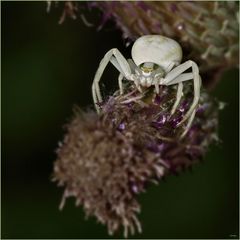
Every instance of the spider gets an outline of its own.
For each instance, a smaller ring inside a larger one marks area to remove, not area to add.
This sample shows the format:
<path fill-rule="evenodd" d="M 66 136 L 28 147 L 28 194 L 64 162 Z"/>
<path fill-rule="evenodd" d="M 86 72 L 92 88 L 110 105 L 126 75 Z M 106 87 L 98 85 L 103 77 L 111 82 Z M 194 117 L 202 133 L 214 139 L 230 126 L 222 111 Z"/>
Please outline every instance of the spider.
<path fill-rule="evenodd" d="M 191 106 L 178 125 L 179 126 L 187 120 L 189 120 L 181 137 L 184 137 L 190 127 L 195 116 L 196 110 L 200 96 L 201 80 L 197 64 L 191 60 L 189 60 L 181 64 L 182 56 L 182 48 L 177 42 L 172 39 L 159 35 L 146 35 L 139 38 L 134 42 L 131 53 L 132 59 L 126 60 L 117 48 L 114 48 L 108 51 L 103 58 L 100 63 L 92 84 L 92 94 L 95 107 L 98 113 L 100 112 L 99 102 L 103 101 L 99 85 L 103 72 L 109 62 L 113 64 L 120 73 L 118 79 L 120 94 L 123 94 L 123 87 L 122 80 L 125 79 L 133 82 L 141 93 L 143 88 L 148 88 L 151 86 L 155 86 L 155 90 L 158 95 L 159 92 L 159 85 L 170 85 L 177 84 L 177 90 L 176 99 L 171 110 L 171 115 L 174 114 L 180 102 L 183 92 L 183 82 L 189 80 L 193 80 L 194 96 Z M 188 68 L 192 68 L 192 72 L 184 73 Z"/>

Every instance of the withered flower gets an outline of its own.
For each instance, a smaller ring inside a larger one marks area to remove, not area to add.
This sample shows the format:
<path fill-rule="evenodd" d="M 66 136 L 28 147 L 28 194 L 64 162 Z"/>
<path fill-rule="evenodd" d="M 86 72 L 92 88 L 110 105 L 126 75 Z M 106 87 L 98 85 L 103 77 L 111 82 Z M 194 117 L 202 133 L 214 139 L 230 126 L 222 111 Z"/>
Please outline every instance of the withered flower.
<path fill-rule="evenodd" d="M 137 216 L 141 208 L 136 196 L 146 190 L 150 183 L 158 183 L 164 177 L 170 174 L 176 174 L 190 167 L 202 159 L 210 144 L 217 141 L 217 115 L 218 103 L 205 92 L 202 93 L 196 115 L 191 128 L 183 139 L 179 139 L 185 126 L 177 127 L 177 123 L 182 119 L 192 101 L 192 92 L 191 85 L 185 84 L 184 96 L 175 114 L 171 117 L 169 113 L 176 97 L 176 88 L 161 86 L 159 95 L 153 94 L 153 89 L 149 89 L 142 95 L 131 85 L 123 96 L 117 92 L 101 104 L 102 114 L 98 115 L 93 111 L 84 112 L 76 109 L 71 122 L 66 125 L 66 134 L 57 151 L 58 157 L 54 165 L 54 181 L 65 188 L 60 208 L 63 208 L 66 198 L 72 196 L 76 198 L 76 206 L 82 205 L 87 216 L 95 216 L 100 223 L 107 225 L 109 234 L 113 234 L 122 227 L 126 238 L 129 232 L 133 235 L 136 231 L 141 232 L 141 225 Z"/>

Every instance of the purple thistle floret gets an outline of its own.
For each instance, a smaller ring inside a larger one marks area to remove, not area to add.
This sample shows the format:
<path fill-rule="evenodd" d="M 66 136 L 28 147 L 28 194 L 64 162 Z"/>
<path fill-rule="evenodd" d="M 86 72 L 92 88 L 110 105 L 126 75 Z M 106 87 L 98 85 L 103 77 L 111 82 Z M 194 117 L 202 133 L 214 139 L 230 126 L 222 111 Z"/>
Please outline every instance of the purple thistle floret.
<path fill-rule="evenodd" d="M 218 103 L 206 93 L 202 93 L 196 115 L 192 125 L 186 136 L 182 140 L 180 137 L 186 125 L 176 126 L 188 109 L 193 99 L 191 85 L 185 84 L 184 91 L 184 96 L 176 112 L 172 117 L 169 113 L 174 103 L 176 95 L 176 87 L 160 87 L 160 94 L 156 95 L 151 88 L 143 95 L 141 100 L 131 101 L 136 95 L 141 94 L 132 86 L 122 95 L 115 94 L 99 105 L 102 113 L 99 115 L 92 111 L 88 112 L 75 111 L 73 119 L 67 126 L 67 132 L 62 143 L 57 151 L 58 158 L 54 165 L 54 180 L 58 181 L 59 185 L 65 187 L 61 208 L 63 207 L 67 197 L 74 196 L 76 200 L 76 205 L 82 205 L 87 216 L 95 216 L 100 223 L 107 225 L 109 234 L 113 234 L 122 227 L 126 238 L 129 232 L 133 235 L 136 231 L 141 232 L 141 225 L 137 217 L 141 209 L 140 205 L 137 200 L 137 196 L 146 190 L 150 183 L 156 183 L 170 174 L 178 174 L 202 160 L 210 144 L 216 141 Z"/>

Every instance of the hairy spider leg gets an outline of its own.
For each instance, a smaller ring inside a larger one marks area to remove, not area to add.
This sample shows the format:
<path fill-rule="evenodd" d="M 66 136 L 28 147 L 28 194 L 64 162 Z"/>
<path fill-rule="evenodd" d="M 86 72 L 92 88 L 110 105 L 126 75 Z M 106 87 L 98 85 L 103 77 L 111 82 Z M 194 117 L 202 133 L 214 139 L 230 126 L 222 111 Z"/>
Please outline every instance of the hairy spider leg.
<path fill-rule="evenodd" d="M 111 62 L 118 70 L 123 76 L 129 80 L 130 80 L 131 70 L 129 65 L 127 61 L 117 48 L 113 48 L 107 52 L 101 61 L 98 68 L 93 81 L 92 88 L 92 94 L 95 107 L 98 113 L 99 113 L 100 109 L 98 105 L 97 104 L 98 102 L 102 102 L 102 97 L 99 85 L 100 80 L 105 69 L 108 63 Z"/>

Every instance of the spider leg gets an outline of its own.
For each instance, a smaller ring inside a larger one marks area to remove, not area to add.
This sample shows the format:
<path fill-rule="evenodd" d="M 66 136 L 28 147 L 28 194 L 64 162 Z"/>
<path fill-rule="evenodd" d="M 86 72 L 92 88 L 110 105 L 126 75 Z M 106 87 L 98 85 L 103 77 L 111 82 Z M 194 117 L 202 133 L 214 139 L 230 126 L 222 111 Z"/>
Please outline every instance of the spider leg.
<path fill-rule="evenodd" d="M 137 78 L 134 74 L 133 78 L 134 84 L 135 84 L 137 89 L 138 89 L 138 91 L 142 93 L 143 92 L 140 84 L 139 78 Z"/>
<path fill-rule="evenodd" d="M 142 93 L 142 89 L 140 83 L 140 79 L 136 76 L 141 74 L 141 71 L 138 66 L 134 63 L 132 59 L 128 59 L 128 62 L 130 67 L 132 71 L 132 73 L 137 73 L 133 75 L 133 80 L 136 87 L 139 91 L 140 92 Z"/>
<path fill-rule="evenodd" d="M 160 82 L 158 78 L 155 78 L 153 82 L 153 85 L 154 83 L 156 93 L 159 94 L 159 84 L 160 86 L 159 82 Z"/>
<path fill-rule="evenodd" d="M 99 105 L 98 107 L 97 103 L 102 101 L 102 97 L 99 85 L 100 80 L 105 69 L 108 63 L 111 62 L 120 72 L 124 77 L 130 80 L 131 70 L 129 65 L 127 61 L 119 51 L 118 49 L 114 48 L 107 52 L 101 61 L 98 68 L 93 81 L 92 88 L 92 93 L 93 99 L 97 112 L 101 111 L 100 110 Z"/>
<path fill-rule="evenodd" d="M 123 85 L 122 81 L 124 76 L 123 75 L 121 72 L 118 77 L 118 82 L 120 91 L 120 95 L 124 94 L 123 93 Z"/>
<path fill-rule="evenodd" d="M 191 115 L 197 107 L 199 101 L 200 95 L 201 82 L 201 78 L 199 74 L 199 70 L 197 65 L 195 64 L 197 63 L 192 62 L 193 77 L 194 91 L 194 96 L 192 104 L 189 109 L 188 111 L 183 118 L 179 124 L 178 124 L 179 126 L 187 120 Z"/>
<path fill-rule="evenodd" d="M 176 99 L 174 104 L 171 110 L 171 114 L 172 116 L 175 112 L 180 102 L 181 98 L 183 94 L 183 83 L 181 82 L 178 83 L 177 94 Z"/>
<path fill-rule="evenodd" d="M 122 72 L 120 68 L 119 69 L 119 64 L 117 62 L 116 58 L 113 58 L 110 60 L 113 65 L 118 69 L 120 73 L 118 77 L 118 82 L 121 96 L 123 93 L 123 85 L 122 81 L 124 77 L 124 75 L 120 72 Z M 134 63 L 132 59 L 127 59 L 127 61 L 131 70 L 132 73 L 134 73 L 137 68 L 138 70 L 138 68 L 135 63 Z M 138 89 L 140 88 L 139 84 L 135 82 L 135 84 Z"/>
<path fill-rule="evenodd" d="M 190 60 L 178 66 L 168 73 L 161 83 L 163 85 L 170 85 L 193 79 L 194 87 L 194 95 L 193 102 L 185 116 L 184 116 L 182 120 L 178 125 L 179 126 L 180 125 L 188 119 L 196 108 L 199 100 L 200 94 L 201 83 L 201 79 L 199 73 L 198 67 L 195 62 L 194 62 Z M 180 74 L 189 68 L 191 67 L 193 72 L 191 73 L 186 73 Z M 179 101 L 179 97 L 177 97 L 177 99 L 175 103 L 174 106 L 177 105 L 177 101 Z M 179 92 L 182 89 L 180 88 Z"/>
<path fill-rule="evenodd" d="M 186 126 L 184 131 L 181 135 L 180 138 L 183 138 L 186 134 L 190 128 L 194 119 L 196 113 L 196 109 L 195 108 L 191 115 Z"/>
<path fill-rule="evenodd" d="M 129 59 L 127 60 L 133 74 L 135 71 L 136 71 L 140 73 L 140 70 L 137 66 L 133 61 L 132 59 Z"/>
<path fill-rule="evenodd" d="M 156 70 L 151 73 L 151 77 L 153 78 L 152 86 L 153 85 L 155 86 L 155 90 L 158 95 L 159 93 L 159 85 L 161 85 L 161 80 L 164 74 L 163 70 L 160 68 Z M 169 70 L 170 72 L 170 68 L 172 68 L 174 64 L 174 63 L 173 63 L 169 65 L 166 71 L 168 71 Z"/>
<path fill-rule="evenodd" d="M 140 75 L 141 71 L 133 61 L 132 59 L 128 59 L 127 61 L 130 67 L 132 73 L 138 72 Z M 120 94 L 123 94 L 123 86 L 122 81 L 124 77 L 122 73 L 120 73 L 118 79 L 119 86 L 120 92 Z M 139 80 L 136 76 L 133 76 L 133 79 L 134 83 L 139 91 L 142 92 L 141 86 Z M 117 60 L 113 58 L 111 61 L 115 66 L 117 69 L 118 67 L 118 63 L 113 63 Z"/>
<path fill-rule="evenodd" d="M 163 82 L 163 85 L 168 85 L 166 86 L 176 84 L 180 82 L 182 82 L 193 79 L 194 76 L 193 73 L 183 73 L 179 75 L 173 79 L 166 81 L 166 77 L 165 79 L 163 79 L 164 84 Z"/>
<path fill-rule="evenodd" d="M 178 84 L 177 93 L 176 99 L 174 104 L 171 110 L 171 114 L 172 116 L 175 112 L 180 102 L 181 98 L 183 95 L 183 86 L 182 82 L 185 81 L 189 80 L 193 78 L 193 74 L 191 73 L 184 73 L 182 74 L 181 74 L 168 83 L 165 84 L 167 85 Z"/>
<path fill-rule="evenodd" d="M 193 78 L 193 74 L 191 73 L 185 73 L 181 74 L 177 77 L 167 83 L 166 81 L 165 85 L 169 85 L 178 84 L 177 93 L 176 99 L 174 104 L 171 110 L 171 114 L 172 116 L 175 112 L 180 102 L 181 98 L 183 94 L 183 83 L 181 82 L 189 80 Z"/>

